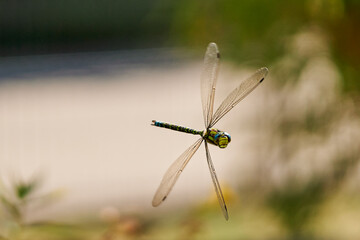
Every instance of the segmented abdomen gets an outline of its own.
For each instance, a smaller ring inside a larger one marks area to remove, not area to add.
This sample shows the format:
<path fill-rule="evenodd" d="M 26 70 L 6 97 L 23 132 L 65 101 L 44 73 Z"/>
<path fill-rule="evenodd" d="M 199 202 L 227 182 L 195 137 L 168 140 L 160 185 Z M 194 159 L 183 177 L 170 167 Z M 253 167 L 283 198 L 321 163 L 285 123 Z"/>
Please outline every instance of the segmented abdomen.
<path fill-rule="evenodd" d="M 189 128 L 172 124 L 161 122 L 153 120 L 152 123 L 152 125 L 159 127 L 161 127 L 173 130 L 182 132 L 189 133 L 196 135 L 202 135 L 203 131 L 199 131 Z"/>

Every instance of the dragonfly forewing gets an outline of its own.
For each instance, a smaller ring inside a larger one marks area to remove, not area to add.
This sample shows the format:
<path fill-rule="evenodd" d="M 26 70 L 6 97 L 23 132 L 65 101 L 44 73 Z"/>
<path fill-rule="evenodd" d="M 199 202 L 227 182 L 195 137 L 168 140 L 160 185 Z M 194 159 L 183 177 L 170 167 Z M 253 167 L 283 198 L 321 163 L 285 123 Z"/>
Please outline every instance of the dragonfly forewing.
<path fill-rule="evenodd" d="M 201 144 L 204 138 L 200 138 L 192 145 L 181 155 L 179 157 L 169 168 L 165 174 L 155 194 L 153 199 L 152 204 L 155 207 L 161 204 L 166 198 L 172 189 L 178 178 L 189 161 L 196 151 L 197 151 Z"/>
<path fill-rule="evenodd" d="M 223 195 L 221 189 L 216 173 L 213 163 L 211 159 L 210 153 L 209 151 L 207 142 L 205 140 L 205 146 L 207 161 L 210 172 L 215 189 L 216 194 L 220 205 L 224 216 L 227 221 L 229 217 L 227 209 Z"/>
<path fill-rule="evenodd" d="M 207 48 L 204 59 L 204 66 L 201 77 L 201 96 L 203 111 L 205 127 L 207 128 L 211 122 L 213 113 L 213 108 L 215 93 L 217 78 L 218 74 L 219 64 L 220 55 L 216 43 L 210 43 Z"/>
<path fill-rule="evenodd" d="M 263 81 L 266 76 L 268 72 L 268 68 L 264 67 L 260 69 L 259 69 L 251 76 L 245 80 L 225 98 L 216 111 L 213 116 L 210 124 L 209 127 L 213 126 L 225 115 L 243 99 L 250 93 Z"/>

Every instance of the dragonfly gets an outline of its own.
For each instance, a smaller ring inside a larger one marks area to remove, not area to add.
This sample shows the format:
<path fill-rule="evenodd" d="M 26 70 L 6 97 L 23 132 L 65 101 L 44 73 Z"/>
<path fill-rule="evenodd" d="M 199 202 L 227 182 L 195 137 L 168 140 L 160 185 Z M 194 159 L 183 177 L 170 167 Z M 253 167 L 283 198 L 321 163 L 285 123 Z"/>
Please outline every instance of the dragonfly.
<path fill-rule="evenodd" d="M 221 119 L 233 108 L 259 85 L 262 83 L 269 70 L 265 67 L 259 69 L 252 75 L 246 79 L 226 97 L 217 109 L 213 115 L 214 100 L 219 68 L 220 54 L 216 43 L 210 43 L 207 48 L 204 59 L 204 65 L 201 77 L 201 98 L 205 129 L 201 131 L 181 126 L 153 120 L 151 125 L 200 136 L 200 138 L 178 157 L 174 163 L 170 166 L 163 177 L 161 182 L 153 198 L 152 203 L 154 207 L 159 206 L 168 196 L 179 177 L 190 160 L 203 142 L 205 146 L 206 157 L 211 176 L 215 189 L 216 194 L 223 214 L 227 221 L 229 218 L 228 211 L 211 156 L 209 150 L 208 144 L 215 145 L 222 149 L 227 147 L 231 140 L 231 136 L 226 132 L 212 127 Z"/>

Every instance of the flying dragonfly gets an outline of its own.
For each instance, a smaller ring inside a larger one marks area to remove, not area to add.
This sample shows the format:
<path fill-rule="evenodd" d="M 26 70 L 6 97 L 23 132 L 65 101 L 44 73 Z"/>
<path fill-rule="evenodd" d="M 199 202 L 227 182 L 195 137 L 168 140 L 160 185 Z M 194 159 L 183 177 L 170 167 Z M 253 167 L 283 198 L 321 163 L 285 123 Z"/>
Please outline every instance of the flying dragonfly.
<path fill-rule="evenodd" d="M 153 198 L 152 205 L 155 207 L 159 205 L 166 199 L 180 175 L 191 158 L 203 142 L 205 143 L 205 148 L 207 161 L 211 176 L 215 189 L 216 194 L 224 216 L 227 221 L 229 217 L 228 212 L 222 192 L 208 148 L 208 144 L 216 145 L 220 148 L 226 148 L 231 141 L 231 136 L 226 132 L 212 127 L 235 106 L 259 85 L 264 79 L 268 72 L 266 67 L 261 68 L 245 80 L 227 96 L 213 115 L 213 109 L 216 85 L 218 74 L 220 55 L 216 43 L 210 43 L 207 48 L 204 59 L 204 66 L 201 78 L 201 96 L 205 130 L 200 131 L 181 126 L 153 120 L 152 121 L 152 126 L 160 127 L 196 135 L 200 135 L 200 138 L 183 153 L 169 168 L 165 174 Z"/>

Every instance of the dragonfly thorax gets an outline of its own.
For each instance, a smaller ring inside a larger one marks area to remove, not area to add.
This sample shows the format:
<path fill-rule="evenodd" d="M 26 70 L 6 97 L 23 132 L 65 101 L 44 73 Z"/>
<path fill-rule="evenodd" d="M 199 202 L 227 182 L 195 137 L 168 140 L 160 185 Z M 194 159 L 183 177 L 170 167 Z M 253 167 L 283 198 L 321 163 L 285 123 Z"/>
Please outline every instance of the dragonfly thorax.
<path fill-rule="evenodd" d="M 204 135 L 204 139 L 209 143 L 220 147 L 221 148 L 226 148 L 228 144 L 231 140 L 231 136 L 226 132 L 219 130 L 215 128 L 210 128 L 212 129 L 208 129 Z"/>

